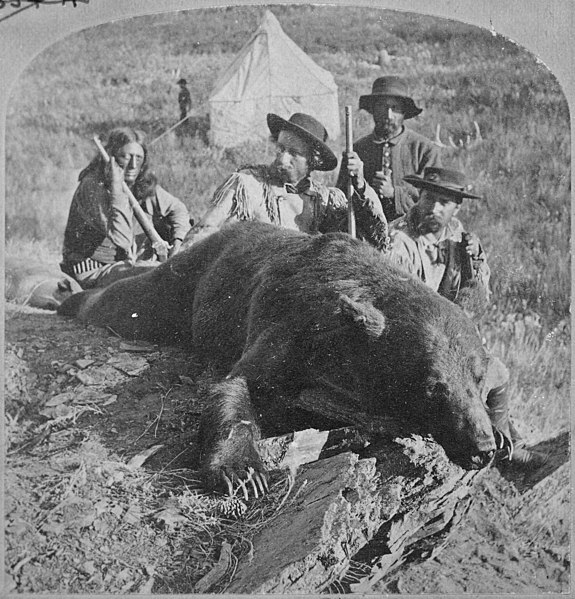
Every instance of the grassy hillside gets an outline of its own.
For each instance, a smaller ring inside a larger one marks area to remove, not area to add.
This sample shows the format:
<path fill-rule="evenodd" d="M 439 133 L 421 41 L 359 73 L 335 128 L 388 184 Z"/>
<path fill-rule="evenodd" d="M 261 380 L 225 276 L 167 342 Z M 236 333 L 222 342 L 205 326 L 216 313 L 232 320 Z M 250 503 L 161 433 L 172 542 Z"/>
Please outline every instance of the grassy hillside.
<path fill-rule="evenodd" d="M 467 171 L 486 201 L 468 204 L 462 211 L 462 219 L 481 236 L 488 252 L 493 273 L 494 311 L 487 319 L 498 331 L 504 315 L 531 322 L 540 339 L 568 321 L 570 286 L 569 245 L 570 140 L 568 107 L 554 76 L 529 53 L 501 37 L 465 24 L 387 10 L 305 6 L 272 7 L 287 34 L 322 66 L 332 72 L 339 87 L 340 105 L 357 103 L 359 94 L 369 92 L 373 80 L 385 72 L 407 76 L 417 100 L 426 110 L 408 125 L 432 138 L 438 123 L 445 143 L 449 134 L 456 141 L 473 131 L 473 121 L 478 122 L 484 141 L 473 149 L 444 149 L 444 163 Z M 92 135 L 105 135 L 114 125 L 125 124 L 144 129 L 153 140 L 178 120 L 176 79 L 181 75 L 188 79 L 193 102 L 195 132 L 170 133 L 152 145 L 154 166 L 167 190 L 185 200 L 193 217 L 199 218 L 219 181 L 237 166 L 248 161 L 267 160 L 265 144 L 223 150 L 210 147 L 205 136 L 208 124 L 207 98 L 216 80 L 257 26 L 265 8 L 246 7 L 169 13 L 108 24 L 76 34 L 51 47 L 31 64 L 14 90 L 7 125 L 7 237 L 10 248 L 34 238 L 57 258 L 77 173 L 93 155 Z M 364 112 L 354 111 L 354 131 L 357 138 L 371 130 L 371 118 Z M 383 48 L 391 55 L 390 65 L 379 66 L 378 55 Z M 339 155 L 343 140 L 334 140 L 333 145 Z"/>
<path fill-rule="evenodd" d="M 480 233 L 490 251 L 496 295 L 513 303 L 526 300 L 529 306 L 557 320 L 566 317 L 568 305 L 569 153 L 568 107 L 554 77 L 527 52 L 498 36 L 457 22 L 375 9 L 282 6 L 272 8 L 287 33 L 321 65 L 332 72 L 339 87 L 341 104 L 357 105 L 358 94 L 368 92 L 374 78 L 386 71 L 409 77 L 414 94 L 427 110 L 409 125 L 431 137 L 439 123 L 446 142 L 448 133 L 458 140 L 478 122 L 485 142 L 473 151 L 447 151 L 446 162 L 467 169 L 488 201 L 479 208 L 474 205 L 467 221 Z M 153 139 L 177 121 L 177 72 L 189 78 L 197 126 L 202 134 L 207 126 L 207 100 L 213 84 L 257 26 L 263 10 L 262 6 L 172 13 L 112 23 L 73 35 L 51 48 L 31 64 L 14 91 L 7 126 L 7 235 L 48 239 L 58 251 L 76 173 L 93 155 L 92 135 L 105 135 L 115 124 L 126 123 L 146 130 Z M 248 146 L 222 152 L 208 146 L 203 136 L 179 138 L 173 132 L 153 146 L 156 169 L 168 190 L 185 200 L 194 218 L 200 216 L 214 189 L 225 174 L 247 159 L 264 158 L 265 148 Z M 370 131 L 370 115 L 355 111 L 356 136 Z M 376 64 L 379 51 L 384 48 L 392 57 L 391 64 L 382 69 Z"/>
<path fill-rule="evenodd" d="M 510 368 L 511 414 L 530 445 L 570 429 L 570 138 L 568 106 L 554 76 L 528 52 L 500 37 L 460 23 L 385 10 L 310 6 L 273 6 L 273 10 L 287 34 L 319 64 L 332 72 L 339 87 L 342 122 L 344 103 L 357 107 L 358 99 L 382 73 L 407 76 L 416 100 L 426 110 L 408 125 L 431 138 L 439 123 L 443 141 L 465 139 L 477 121 L 484 141 L 470 148 L 444 148 L 444 163 L 467 171 L 486 200 L 466 204 L 459 215 L 482 238 L 492 271 L 493 306 L 479 327 L 490 349 Z M 13 522 L 8 524 L 10 577 L 24 592 L 152 592 L 190 592 L 190 585 L 217 563 L 222 539 L 238 538 L 244 552 L 244 533 L 231 532 L 210 512 L 212 497 L 198 494 L 175 459 L 191 448 L 200 411 L 195 394 L 203 382 L 190 355 L 154 357 L 154 374 L 130 381 L 115 404 L 78 404 L 74 362 L 106 362 L 120 341 L 98 331 L 18 310 L 7 312 L 7 391 L 24 403 L 7 405 L 6 424 L 11 472 L 6 492 Z M 153 167 L 163 185 L 185 202 L 194 218 L 201 216 L 216 186 L 239 164 L 272 159 L 265 144 L 218 150 L 207 143 L 208 98 L 215 82 L 256 28 L 264 10 L 263 6 L 169 13 L 108 24 L 70 36 L 36 58 L 13 90 L 7 125 L 6 252 L 49 262 L 59 261 L 64 227 L 77 176 L 96 151 L 91 139 L 122 123 L 145 130 L 152 141 L 179 120 L 177 78 L 187 77 L 194 107 L 191 128 L 170 133 L 151 145 Z M 502 486 L 491 469 L 477 495 L 474 525 L 452 543 L 452 557 L 431 560 L 427 579 L 414 569 L 418 587 L 432 593 L 429 577 L 445 592 L 462 594 L 453 583 L 461 574 L 452 564 L 461 562 L 473 575 L 465 592 L 564 592 L 569 583 L 568 477 L 542 480 L 536 493 L 556 494 L 556 503 L 536 495 L 524 505 L 520 491 Z M 117 448 L 122 456 L 165 440 L 168 463 L 160 469 L 128 474 L 107 448 Z M 73 528 L 58 520 L 62 498 L 73 492 L 94 502 L 94 524 Z M 182 530 L 145 519 L 163 502 L 191 514 Z M 46 423 L 45 406 L 73 385 L 74 411 Z M 371 131 L 369 115 L 355 109 L 354 136 Z M 114 529 L 101 505 L 107 502 L 115 510 L 130 507 Z M 378 59 L 384 48 L 392 58 L 382 67 Z M 333 149 L 340 154 L 344 140 L 332 140 Z M 95 413 L 76 419 L 76 409 Z"/>

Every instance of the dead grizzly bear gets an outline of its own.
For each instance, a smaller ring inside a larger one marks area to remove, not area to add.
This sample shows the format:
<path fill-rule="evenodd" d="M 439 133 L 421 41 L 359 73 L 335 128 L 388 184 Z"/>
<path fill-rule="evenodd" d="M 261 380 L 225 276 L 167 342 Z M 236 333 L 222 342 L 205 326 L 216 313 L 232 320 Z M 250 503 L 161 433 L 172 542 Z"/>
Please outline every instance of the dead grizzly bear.
<path fill-rule="evenodd" d="M 254 443 L 260 435 L 258 417 L 272 397 L 276 405 L 312 388 L 323 390 L 332 402 L 345 402 L 368 415 L 398 415 L 430 432 L 453 460 L 470 470 L 488 465 L 496 449 L 492 429 L 482 398 L 488 358 L 476 330 L 461 309 L 389 264 L 375 248 L 341 233 L 313 236 L 260 223 L 242 223 L 228 226 L 166 262 L 151 273 L 119 281 L 106 289 L 78 294 L 63 304 L 59 313 L 77 316 L 84 322 L 108 326 L 123 336 L 184 344 L 219 365 L 228 376 L 211 389 L 212 400 L 203 417 L 201 429 L 204 475 L 209 486 L 226 489 L 229 481 L 255 480 L 261 489 L 266 477 Z"/>

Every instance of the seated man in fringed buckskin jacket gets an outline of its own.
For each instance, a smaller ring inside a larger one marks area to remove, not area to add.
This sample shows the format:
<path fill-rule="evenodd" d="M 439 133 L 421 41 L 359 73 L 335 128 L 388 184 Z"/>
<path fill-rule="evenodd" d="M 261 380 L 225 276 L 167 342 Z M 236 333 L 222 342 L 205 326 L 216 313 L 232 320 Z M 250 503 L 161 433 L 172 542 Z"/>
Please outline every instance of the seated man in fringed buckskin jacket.
<path fill-rule="evenodd" d="M 332 231 L 346 231 L 347 199 L 342 191 L 313 180 L 311 174 L 313 170 L 332 171 L 337 165 L 337 157 L 326 144 L 327 133 L 323 125 L 313 117 L 302 113 L 296 113 L 286 120 L 274 114 L 267 114 L 267 123 L 277 148 L 276 159 L 269 165 L 244 166 L 234 173 L 215 191 L 211 206 L 185 239 L 184 246 L 188 246 L 216 230 L 229 220 L 250 220 L 264 222 L 309 233 L 324 233 Z M 380 249 L 386 249 L 388 237 L 387 222 L 376 194 L 370 188 L 359 193 L 356 189 L 353 198 L 358 236 L 365 239 Z M 355 172 L 350 172 L 353 181 Z"/>

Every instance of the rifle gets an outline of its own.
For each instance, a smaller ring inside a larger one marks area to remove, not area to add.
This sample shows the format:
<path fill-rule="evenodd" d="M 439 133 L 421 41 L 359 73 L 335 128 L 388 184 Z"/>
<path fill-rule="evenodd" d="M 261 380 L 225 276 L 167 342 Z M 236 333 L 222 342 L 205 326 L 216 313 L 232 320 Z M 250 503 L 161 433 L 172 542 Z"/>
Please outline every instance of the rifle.
<path fill-rule="evenodd" d="M 467 243 L 469 234 L 465 232 L 462 235 L 462 240 L 459 244 L 461 259 L 461 283 L 462 285 L 471 281 L 475 280 L 476 276 L 472 257 L 467 253 L 466 248 Z"/>
<path fill-rule="evenodd" d="M 347 216 L 348 232 L 352 237 L 356 238 L 356 226 L 353 202 L 354 188 L 352 179 L 348 175 L 347 184 Z M 353 151 L 352 120 L 351 106 L 347 105 L 345 107 L 345 120 L 346 148 L 346 152 L 350 152 Z"/>
<path fill-rule="evenodd" d="M 157 255 L 160 262 L 165 262 L 168 257 L 168 245 L 164 239 L 157 232 L 148 216 L 144 211 L 124 180 L 122 183 L 122 189 L 127 196 L 136 218 L 148 238 L 151 242 L 153 248 Z M 98 136 L 94 136 L 93 140 L 105 162 L 109 163 L 111 159 L 101 142 Z"/>

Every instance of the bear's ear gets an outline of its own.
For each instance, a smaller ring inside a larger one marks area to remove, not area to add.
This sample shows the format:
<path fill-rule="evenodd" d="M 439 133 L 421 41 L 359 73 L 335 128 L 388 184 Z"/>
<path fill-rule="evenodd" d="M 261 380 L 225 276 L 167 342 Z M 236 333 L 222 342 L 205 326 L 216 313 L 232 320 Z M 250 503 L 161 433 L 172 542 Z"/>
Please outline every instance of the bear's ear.
<path fill-rule="evenodd" d="M 369 302 L 357 302 L 353 300 L 345 294 L 340 294 L 339 299 L 339 304 L 342 314 L 353 321 L 355 325 L 363 328 L 367 335 L 373 338 L 379 338 L 383 332 L 386 324 L 385 317 L 382 312 L 377 309 Z"/>

